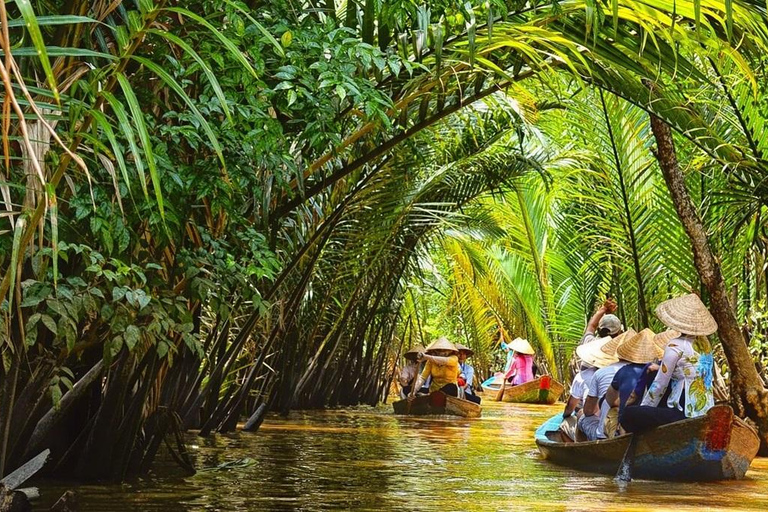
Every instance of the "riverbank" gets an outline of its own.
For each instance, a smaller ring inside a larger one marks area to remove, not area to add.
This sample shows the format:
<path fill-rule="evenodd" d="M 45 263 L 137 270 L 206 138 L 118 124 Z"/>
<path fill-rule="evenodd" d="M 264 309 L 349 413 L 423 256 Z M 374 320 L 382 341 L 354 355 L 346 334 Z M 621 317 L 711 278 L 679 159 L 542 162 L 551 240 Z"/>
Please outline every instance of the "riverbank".
<path fill-rule="evenodd" d="M 74 488 L 79 495 L 81 511 L 120 512 L 139 510 L 171 512 L 283 510 L 417 510 L 421 511 L 560 510 L 620 511 L 634 510 L 712 510 L 735 511 L 768 509 L 768 459 L 757 459 L 743 481 L 703 484 L 671 484 L 635 480 L 623 491 L 610 478 L 561 468 L 542 460 L 533 441 L 533 431 L 543 420 L 560 410 L 556 407 L 495 403 L 485 404 L 482 419 L 430 419 L 392 416 L 390 406 L 323 411 L 294 412 L 287 419 L 271 414 L 256 435 L 243 433 L 207 438 L 190 437 L 190 446 L 198 468 L 230 467 L 204 470 L 192 477 L 181 477 L 173 466 L 158 465 L 153 476 L 124 484 L 75 486 L 53 482 L 39 483 L 44 495 L 35 510 L 44 510 L 66 489 Z"/>

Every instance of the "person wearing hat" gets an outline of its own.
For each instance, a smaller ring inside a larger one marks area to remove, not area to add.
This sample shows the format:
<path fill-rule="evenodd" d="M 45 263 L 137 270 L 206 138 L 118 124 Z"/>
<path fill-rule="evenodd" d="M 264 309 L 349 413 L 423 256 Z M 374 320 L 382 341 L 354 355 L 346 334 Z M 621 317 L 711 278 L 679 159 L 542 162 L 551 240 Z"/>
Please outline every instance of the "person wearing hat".
<path fill-rule="evenodd" d="M 588 343 L 576 347 L 576 353 L 586 367 L 577 373 L 570 388 L 570 396 L 563 413 L 563 421 L 560 426 L 560 430 L 573 441 L 577 440 L 578 428 L 578 422 L 576 413 L 580 411 L 587 399 L 590 383 L 596 371 L 617 362 L 616 357 L 611 357 L 602 350 L 603 346 L 612 341 L 611 336 L 598 338 Z"/>
<path fill-rule="evenodd" d="M 627 432 L 641 432 L 665 424 L 703 415 L 714 405 L 713 386 L 713 358 L 707 336 L 716 332 L 718 327 L 716 322 L 698 296 L 693 293 L 660 303 L 656 310 L 656 315 L 667 327 L 681 333 L 678 337 L 672 339 L 667 343 L 658 372 L 645 395 L 640 406 L 629 407 L 623 412 L 621 424 Z"/>
<path fill-rule="evenodd" d="M 590 441 L 606 438 L 604 431 L 604 424 L 609 408 L 602 407 L 601 402 L 607 391 L 615 375 L 628 362 L 617 357 L 617 350 L 621 343 L 635 335 L 635 331 L 631 329 L 611 339 L 600 347 L 600 351 L 613 361 L 609 364 L 597 370 L 588 384 L 588 390 L 582 411 L 582 415 L 578 421 L 579 428 Z"/>
<path fill-rule="evenodd" d="M 458 348 L 445 337 L 441 337 L 428 346 L 424 353 L 419 354 L 418 361 L 426 361 L 423 371 L 417 380 L 416 385 L 416 389 L 420 389 L 423 384 L 431 377 L 431 382 L 429 386 L 429 392 L 441 391 L 449 395 L 458 397 L 459 393 L 458 382 L 459 371 Z"/>
<path fill-rule="evenodd" d="M 589 320 L 579 344 L 582 345 L 589 343 L 597 339 L 607 337 L 615 337 L 619 335 L 623 332 L 623 326 L 619 318 L 613 314 L 617 308 L 617 304 L 611 299 L 607 299 Z M 588 364 L 582 360 L 578 370 L 582 371 L 591 367 Z M 597 370 L 593 366 L 591 370 Z"/>
<path fill-rule="evenodd" d="M 533 357 L 535 351 L 527 340 L 518 337 L 507 345 L 513 354 L 513 361 L 508 371 L 506 372 L 505 377 L 512 385 L 521 385 L 534 379 L 533 372 Z"/>
<path fill-rule="evenodd" d="M 662 351 L 655 342 L 655 335 L 651 329 L 646 328 L 625 341 L 616 350 L 618 359 L 629 362 L 617 371 L 606 393 L 604 402 L 600 409 L 607 408 L 607 419 L 604 425 L 604 432 L 607 437 L 612 438 L 616 432 L 620 422 L 621 417 L 630 397 L 635 390 L 642 377 L 655 369 L 654 364 L 662 355 Z"/>
<path fill-rule="evenodd" d="M 465 361 L 474 354 L 470 348 L 460 344 L 456 344 L 458 351 L 459 369 L 458 386 L 463 389 L 465 399 L 466 399 L 479 404 L 481 401 L 480 397 L 476 396 L 473 389 L 474 369 L 472 365 Z"/>
<path fill-rule="evenodd" d="M 401 389 L 401 398 L 407 398 L 411 393 L 413 384 L 419 372 L 419 363 L 417 359 L 419 354 L 425 351 L 424 347 L 417 345 L 408 350 L 403 356 L 406 361 L 405 366 L 398 371 L 398 379 Z"/>

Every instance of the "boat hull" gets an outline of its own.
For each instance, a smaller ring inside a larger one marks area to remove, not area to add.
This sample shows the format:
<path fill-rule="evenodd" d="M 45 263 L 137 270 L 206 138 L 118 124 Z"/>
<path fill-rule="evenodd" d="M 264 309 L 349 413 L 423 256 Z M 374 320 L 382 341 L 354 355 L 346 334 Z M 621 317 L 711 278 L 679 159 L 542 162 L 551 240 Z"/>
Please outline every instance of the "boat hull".
<path fill-rule="evenodd" d="M 394 402 L 393 407 L 395 414 L 410 415 L 450 415 L 472 418 L 481 417 L 481 407 L 480 405 L 470 401 L 450 396 L 438 391 L 427 395 L 420 395 L 415 397 Z"/>
<path fill-rule="evenodd" d="M 710 481 L 738 479 L 743 478 L 759 448 L 759 439 L 756 432 L 742 420 L 734 416 L 731 408 L 727 406 L 715 406 L 704 416 L 672 423 L 638 435 L 632 474 L 634 478 L 656 480 L 693 481 Z M 536 443 L 543 456 L 554 463 L 592 472 L 616 475 L 630 441 L 631 435 L 620 436 L 614 439 L 586 442 L 558 442 L 559 434 L 556 430 L 562 416 L 558 415 L 542 425 L 536 434 Z"/>
<path fill-rule="evenodd" d="M 552 405 L 558 400 L 563 393 L 564 389 L 563 385 L 557 381 L 548 377 L 540 377 L 527 383 L 514 386 L 509 386 L 505 388 L 502 400 L 509 403 L 519 403 L 542 404 Z"/>

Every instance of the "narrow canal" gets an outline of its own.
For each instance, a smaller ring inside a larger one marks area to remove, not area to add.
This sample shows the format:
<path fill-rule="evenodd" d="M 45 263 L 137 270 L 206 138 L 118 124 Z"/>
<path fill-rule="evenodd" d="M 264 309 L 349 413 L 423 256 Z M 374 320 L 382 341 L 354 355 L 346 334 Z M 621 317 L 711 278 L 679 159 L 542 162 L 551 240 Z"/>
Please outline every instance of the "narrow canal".
<path fill-rule="evenodd" d="M 175 475 L 171 467 L 159 466 L 153 476 L 125 484 L 75 487 L 82 511 L 159 511 L 358 510 L 478 511 L 515 510 L 588 510 L 592 511 L 665 510 L 768 510 L 768 459 L 757 459 L 743 481 L 708 484 L 675 484 L 634 480 L 626 489 L 620 489 L 610 477 L 592 475 L 554 466 L 541 459 L 533 441 L 533 432 L 540 423 L 560 409 L 554 407 L 484 403 L 483 419 L 430 419 L 393 416 L 390 406 L 292 413 L 288 418 L 270 416 L 257 434 L 239 434 L 205 439 L 189 436 L 197 466 L 204 469 L 191 478 Z M 38 505 L 41 510 L 71 485 L 40 482 L 44 497 Z"/>

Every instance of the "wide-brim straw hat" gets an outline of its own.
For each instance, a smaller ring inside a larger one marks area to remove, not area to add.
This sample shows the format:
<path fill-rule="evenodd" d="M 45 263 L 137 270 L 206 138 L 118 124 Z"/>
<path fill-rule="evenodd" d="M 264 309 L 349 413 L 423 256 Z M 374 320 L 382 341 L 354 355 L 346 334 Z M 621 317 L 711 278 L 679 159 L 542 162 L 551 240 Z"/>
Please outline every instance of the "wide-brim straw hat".
<path fill-rule="evenodd" d="M 451 351 L 458 354 L 458 350 L 456 346 L 445 337 L 441 337 L 434 341 L 426 348 L 425 352 L 428 353 L 438 350 L 444 350 Z"/>
<path fill-rule="evenodd" d="M 665 350 L 667 345 L 671 340 L 680 336 L 680 332 L 673 330 L 667 330 L 662 332 L 655 335 L 654 339 L 654 343 L 659 347 L 662 352 Z"/>
<path fill-rule="evenodd" d="M 471 357 L 474 353 L 474 351 L 468 347 L 458 343 L 454 345 L 456 346 L 456 347 L 459 352 L 465 352 L 467 353 L 467 357 Z"/>
<path fill-rule="evenodd" d="M 601 349 L 607 356 L 612 357 L 616 357 L 616 351 L 620 344 L 626 340 L 631 338 L 638 333 L 633 329 L 631 328 L 626 331 L 613 338 L 607 343 L 602 346 Z"/>
<path fill-rule="evenodd" d="M 517 353 L 529 355 L 534 355 L 535 351 L 528 341 L 519 337 L 508 344 L 509 348 Z"/>
<path fill-rule="evenodd" d="M 662 352 L 654 342 L 655 333 L 650 328 L 645 328 L 630 338 L 626 338 L 616 349 L 616 353 L 619 359 L 637 364 L 647 364 L 661 357 Z"/>
<path fill-rule="evenodd" d="M 411 348 L 402 356 L 406 359 L 414 361 L 416 360 L 419 353 L 424 353 L 426 349 L 420 345 L 416 345 Z"/>
<path fill-rule="evenodd" d="M 617 357 L 611 357 L 602 351 L 602 347 L 613 339 L 610 337 L 604 337 L 602 338 L 598 338 L 590 342 L 580 345 L 576 349 L 576 354 L 585 364 L 599 368 L 602 368 L 618 361 Z"/>
<path fill-rule="evenodd" d="M 668 300 L 658 305 L 655 311 L 656 315 L 668 328 L 673 329 L 685 334 L 700 336 L 707 336 L 716 332 L 718 328 L 717 323 L 699 297 L 694 294 L 688 294 L 683 296 Z"/>

